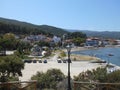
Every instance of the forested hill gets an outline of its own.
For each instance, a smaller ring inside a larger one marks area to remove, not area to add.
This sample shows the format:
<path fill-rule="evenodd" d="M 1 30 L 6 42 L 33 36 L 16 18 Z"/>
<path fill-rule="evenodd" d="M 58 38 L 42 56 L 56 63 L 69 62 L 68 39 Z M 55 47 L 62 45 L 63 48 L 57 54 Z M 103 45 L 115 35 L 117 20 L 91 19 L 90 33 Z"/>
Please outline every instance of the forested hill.
<path fill-rule="evenodd" d="M 35 25 L 30 23 L 24 22 L 19 21 L 10 19 L 0 18 L 0 34 L 9 33 L 9 32 L 17 34 L 37 34 L 42 33 L 43 34 L 47 34 L 51 35 L 51 34 L 60 36 L 66 33 L 68 33 L 68 31 L 66 31 L 63 29 L 51 26 L 45 25 Z"/>
<path fill-rule="evenodd" d="M 120 32 L 112 31 L 100 31 L 102 32 L 98 31 L 87 31 L 83 30 L 85 31 L 79 31 L 85 33 L 88 37 L 92 37 L 90 36 L 96 37 L 109 38 L 116 39 L 120 39 Z"/>
<path fill-rule="evenodd" d="M 120 39 L 120 32 L 112 31 L 97 31 L 83 30 L 67 30 L 71 32 L 76 32 L 77 31 L 85 33 L 87 36 L 88 37 L 98 37 L 107 38 Z"/>

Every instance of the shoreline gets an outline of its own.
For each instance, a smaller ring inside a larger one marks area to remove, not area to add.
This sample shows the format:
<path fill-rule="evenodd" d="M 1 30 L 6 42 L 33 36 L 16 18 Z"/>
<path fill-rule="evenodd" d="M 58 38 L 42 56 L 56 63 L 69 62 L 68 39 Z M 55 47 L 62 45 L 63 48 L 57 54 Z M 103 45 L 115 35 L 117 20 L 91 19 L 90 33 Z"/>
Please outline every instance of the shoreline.
<path fill-rule="evenodd" d="M 88 55 L 76 54 L 71 54 L 71 58 L 74 60 L 75 57 L 78 61 L 84 60 L 83 61 L 85 60 L 86 62 L 88 60 L 89 61 L 94 60 L 99 61 L 103 59 L 97 57 Z M 94 49 L 94 47 L 90 48 L 82 47 L 76 47 L 74 48 L 73 49 L 72 47 L 71 52 L 79 51 L 90 50 L 99 49 L 95 47 Z M 63 51 L 65 51 L 64 49 Z"/>
<path fill-rule="evenodd" d="M 93 47 L 90 48 L 82 47 L 73 48 L 72 52 L 73 51 L 77 51 L 90 50 L 98 49 L 105 48 L 120 48 L 120 46 L 116 45 L 111 45 L 113 46 L 100 47 L 99 48 Z M 114 67 L 118 69 L 117 70 L 119 69 L 120 71 L 120 66 L 112 63 L 109 63 L 109 65 L 110 65 Z M 96 57 L 95 56 L 96 60 L 104 61 L 106 60 L 104 60 L 100 58 Z M 82 54 L 73 54 L 76 55 L 80 56 Z M 90 55 L 86 55 L 84 56 L 88 56 Z M 108 63 L 106 62 L 106 66 Z M 92 57 L 91 55 L 90 57 Z"/>
<path fill-rule="evenodd" d="M 100 47 L 75 47 L 70 50 L 73 51 L 79 51 L 82 50 L 80 51 L 87 50 L 92 50 L 104 48 L 120 48 L 120 45 L 108 45 L 110 46 Z"/>

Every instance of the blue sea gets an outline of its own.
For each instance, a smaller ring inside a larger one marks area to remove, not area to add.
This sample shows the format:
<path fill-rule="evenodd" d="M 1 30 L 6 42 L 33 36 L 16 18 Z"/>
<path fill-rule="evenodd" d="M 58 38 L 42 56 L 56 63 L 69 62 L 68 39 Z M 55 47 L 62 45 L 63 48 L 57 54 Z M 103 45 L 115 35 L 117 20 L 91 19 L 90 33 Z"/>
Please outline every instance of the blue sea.
<path fill-rule="evenodd" d="M 119 66 L 120 66 L 120 47 L 111 47 L 107 48 L 102 48 L 87 50 L 78 51 L 70 52 L 74 54 L 79 54 L 86 55 L 95 56 L 102 59 L 103 60 L 104 60 L 110 63 L 115 64 Z M 112 56 L 111 56 L 108 54 L 112 54 Z"/>

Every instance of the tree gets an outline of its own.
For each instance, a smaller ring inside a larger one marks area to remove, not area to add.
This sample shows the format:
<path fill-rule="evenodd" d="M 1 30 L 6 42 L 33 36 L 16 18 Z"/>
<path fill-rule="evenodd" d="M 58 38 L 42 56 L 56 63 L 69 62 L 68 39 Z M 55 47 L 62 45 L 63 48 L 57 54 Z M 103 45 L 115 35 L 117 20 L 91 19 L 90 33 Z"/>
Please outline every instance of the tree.
<path fill-rule="evenodd" d="M 73 43 L 77 46 L 79 46 L 83 43 L 85 42 L 87 36 L 85 36 L 87 35 L 81 32 L 72 32 L 74 33 L 70 33 L 67 35 L 67 39 L 72 39 Z"/>
<path fill-rule="evenodd" d="M 35 44 L 37 44 L 41 47 L 45 46 L 50 47 L 50 43 L 45 41 L 40 41 Z"/>
<path fill-rule="evenodd" d="M 65 77 L 63 73 L 58 69 L 50 69 L 45 73 L 39 72 L 38 71 L 36 75 L 32 76 L 31 80 L 32 79 L 33 80 L 37 80 L 38 84 L 37 82 L 37 88 L 43 89 L 44 88 L 51 88 L 55 89 L 58 87 L 56 87 L 58 83 L 64 79 Z"/>
<path fill-rule="evenodd" d="M 93 81 L 91 82 L 105 83 L 119 83 L 120 81 L 120 70 L 117 70 L 110 73 L 107 73 L 107 69 L 105 68 L 96 68 L 98 69 L 94 69 L 91 71 L 88 70 L 88 71 L 80 73 L 78 76 L 74 77 L 74 81 L 86 82 L 90 82 Z M 88 89 L 92 89 L 92 87 L 96 87 L 95 83 L 94 85 L 86 84 L 84 85 L 90 88 Z M 113 88 L 111 87 L 118 89 L 116 88 L 120 88 L 120 86 L 118 85 L 113 85 L 109 86 L 109 87 Z M 100 90 L 107 90 L 106 87 L 104 87 Z M 102 85 L 99 85 L 100 88 L 103 84 L 100 84 Z M 79 86 L 78 88 L 80 88 Z M 111 88 L 110 90 L 112 90 Z"/>
<path fill-rule="evenodd" d="M 68 36 L 70 39 L 77 38 L 86 38 L 87 37 L 86 34 L 85 34 L 81 32 L 72 32 L 74 33 L 69 33 Z"/>
<path fill-rule="evenodd" d="M 91 71 L 88 70 L 88 71 L 80 73 L 79 75 L 74 77 L 74 80 L 77 81 L 96 81 L 104 83 L 103 82 L 111 83 L 120 82 L 120 70 L 117 70 L 113 72 L 109 73 L 107 73 L 107 69 L 105 68 L 96 68 L 98 69 L 94 69 Z"/>
<path fill-rule="evenodd" d="M 16 56 L 1 56 L 0 61 L 0 82 L 4 82 L 8 81 L 11 76 L 15 76 L 13 77 L 18 76 L 16 77 L 21 76 L 22 76 L 22 74 L 21 70 L 24 69 L 24 64 L 21 59 Z"/>
<path fill-rule="evenodd" d="M 0 44 L 2 48 L 6 50 L 6 49 L 11 50 L 13 50 L 17 48 L 18 44 L 18 40 L 16 39 L 14 34 L 10 33 L 7 33 L 3 35 L 3 36 L 0 40 Z"/>
<path fill-rule="evenodd" d="M 110 72 L 107 76 L 107 81 L 105 82 L 118 83 L 120 82 L 120 70 L 116 70 L 118 71 L 115 71 L 111 73 Z"/>
<path fill-rule="evenodd" d="M 22 56 L 24 54 L 29 54 L 30 50 L 32 46 L 32 45 L 29 44 L 31 43 L 20 41 L 19 42 L 17 49 L 17 54 L 18 56 Z"/>
<path fill-rule="evenodd" d="M 75 75 L 74 80 L 77 81 L 85 81 L 89 82 L 90 81 L 94 81 L 105 82 L 107 77 L 107 72 L 106 68 L 96 68 L 98 69 L 94 69 L 91 71 L 89 70 L 85 72 L 80 73 L 77 77 Z"/>
<path fill-rule="evenodd" d="M 78 37 L 73 39 L 73 43 L 77 46 L 79 46 L 83 43 L 85 42 L 85 38 L 82 38 Z"/>

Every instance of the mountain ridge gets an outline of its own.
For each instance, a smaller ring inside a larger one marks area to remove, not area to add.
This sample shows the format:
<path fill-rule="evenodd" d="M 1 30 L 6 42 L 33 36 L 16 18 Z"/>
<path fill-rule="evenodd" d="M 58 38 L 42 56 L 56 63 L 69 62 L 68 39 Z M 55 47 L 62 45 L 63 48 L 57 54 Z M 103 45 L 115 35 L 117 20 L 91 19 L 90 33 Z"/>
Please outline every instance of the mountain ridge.
<path fill-rule="evenodd" d="M 120 32 L 118 31 L 98 31 L 84 30 L 69 30 L 67 31 L 74 32 L 82 32 L 86 34 L 88 38 L 89 37 L 95 37 L 106 38 L 119 39 L 120 39 Z"/>

